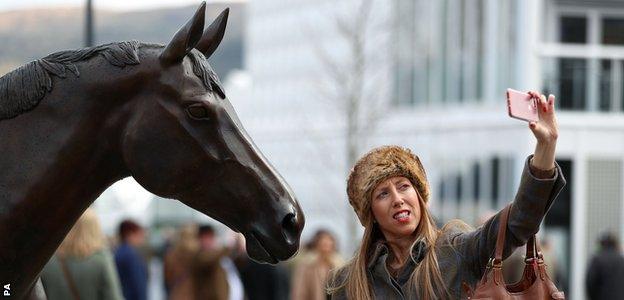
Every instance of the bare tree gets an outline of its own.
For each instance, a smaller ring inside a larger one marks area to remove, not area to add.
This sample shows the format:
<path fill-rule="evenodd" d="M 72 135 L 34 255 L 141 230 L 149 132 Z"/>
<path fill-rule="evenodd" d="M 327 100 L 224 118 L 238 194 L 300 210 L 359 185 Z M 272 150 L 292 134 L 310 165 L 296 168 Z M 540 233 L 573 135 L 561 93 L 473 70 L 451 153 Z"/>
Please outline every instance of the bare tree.
<path fill-rule="evenodd" d="M 373 7 L 375 0 L 358 0 L 356 4 L 356 8 L 345 13 L 330 16 L 333 27 L 340 38 L 340 42 L 346 46 L 348 54 L 337 59 L 328 48 L 316 43 L 312 44 L 316 55 L 322 66 L 322 70 L 326 76 L 318 90 L 330 104 L 335 106 L 344 117 L 345 127 L 346 164 L 349 168 L 353 166 L 367 141 L 367 137 L 373 132 L 378 122 L 385 112 L 381 92 L 387 85 L 388 80 L 381 77 L 374 69 L 373 59 L 377 65 L 390 59 L 385 53 L 377 53 L 380 37 L 375 33 L 388 32 L 387 24 L 384 20 L 375 19 Z M 359 226 L 359 221 L 355 217 L 348 221 L 349 245 L 356 245 L 358 240 L 357 233 Z M 332 162 L 324 162 L 329 164 L 336 165 Z"/>

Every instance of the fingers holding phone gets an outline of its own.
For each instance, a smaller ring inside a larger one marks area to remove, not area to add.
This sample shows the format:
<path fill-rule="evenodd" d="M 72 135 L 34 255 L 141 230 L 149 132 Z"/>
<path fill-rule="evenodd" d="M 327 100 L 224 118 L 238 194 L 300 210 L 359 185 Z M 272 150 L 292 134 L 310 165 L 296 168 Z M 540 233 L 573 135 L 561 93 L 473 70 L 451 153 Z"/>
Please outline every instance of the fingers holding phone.
<path fill-rule="evenodd" d="M 555 141 L 558 137 L 558 126 L 555 114 L 555 96 L 551 94 L 547 98 L 542 94 L 535 91 L 531 91 L 527 93 L 534 99 L 535 99 L 538 117 L 538 121 L 529 121 L 529 126 L 539 143 L 540 142 L 550 142 Z"/>

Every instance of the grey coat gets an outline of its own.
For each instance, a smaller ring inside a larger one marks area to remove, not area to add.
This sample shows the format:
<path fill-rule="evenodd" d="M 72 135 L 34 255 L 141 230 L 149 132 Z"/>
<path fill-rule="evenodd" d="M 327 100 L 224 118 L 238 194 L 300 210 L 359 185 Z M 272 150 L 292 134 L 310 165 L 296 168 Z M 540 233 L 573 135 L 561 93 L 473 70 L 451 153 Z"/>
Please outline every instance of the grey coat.
<path fill-rule="evenodd" d="M 117 273 L 111 253 L 106 249 L 102 249 L 85 258 L 67 257 L 66 264 L 69 273 L 76 286 L 80 299 L 97 300 L 123 300 L 123 297 Z M 41 279 L 48 299 L 51 300 L 59 299 L 66 300 L 74 299 L 68 282 L 64 274 L 60 262 L 55 254 L 50 260 L 44 268 L 41 274 Z"/>
<path fill-rule="evenodd" d="M 462 293 L 461 283 L 465 282 L 473 288 L 480 279 L 488 262 L 494 253 L 500 215 L 500 211 L 480 227 L 471 231 L 459 226 L 447 226 L 436 242 L 436 253 L 443 281 L 453 299 L 461 299 L 466 297 Z M 546 213 L 566 183 L 565 179 L 557 163 L 554 177 L 547 179 L 539 179 L 532 174 L 529 167 L 530 155 L 526 161 L 521 180 L 508 221 L 507 233 L 504 248 L 503 258 L 508 257 L 515 248 L 525 244 L 530 237 L 537 232 Z M 369 280 L 372 285 L 374 293 L 376 299 L 418 299 L 418 296 L 408 290 L 409 278 L 419 262 L 423 259 L 428 247 L 423 240 L 418 240 L 412 245 L 411 258 L 396 279 L 391 277 L 386 267 L 386 260 L 388 256 L 388 247 L 381 241 L 375 244 L 374 250 L 367 267 Z M 330 299 L 347 299 L 343 289 L 332 295 Z M 342 282 L 346 274 L 344 269 L 338 272 L 338 282 Z"/>

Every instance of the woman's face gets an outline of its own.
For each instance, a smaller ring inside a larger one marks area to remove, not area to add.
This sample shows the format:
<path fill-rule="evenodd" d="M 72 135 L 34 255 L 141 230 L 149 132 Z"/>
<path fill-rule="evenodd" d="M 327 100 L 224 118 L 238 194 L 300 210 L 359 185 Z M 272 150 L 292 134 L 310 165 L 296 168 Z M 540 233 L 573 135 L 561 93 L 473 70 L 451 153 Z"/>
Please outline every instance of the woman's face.
<path fill-rule="evenodd" d="M 387 179 L 378 184 L 372 193 L 372 209 L 373 215 L 386 239 L 390 240 L 404 238 L 413 234 L 419 224 L 421 211 L 420 210 L 418 194 L 415 189 L 410 180 L 401 176 L 395 176 Z"/>
<path fill-rule="evenodd" d="M 335 248 L 334 238 L 327 234 L 322 234 L 318 239 L 316 247 L 318 252 L 322 254 L 328 255 L 333 253 Z"/>

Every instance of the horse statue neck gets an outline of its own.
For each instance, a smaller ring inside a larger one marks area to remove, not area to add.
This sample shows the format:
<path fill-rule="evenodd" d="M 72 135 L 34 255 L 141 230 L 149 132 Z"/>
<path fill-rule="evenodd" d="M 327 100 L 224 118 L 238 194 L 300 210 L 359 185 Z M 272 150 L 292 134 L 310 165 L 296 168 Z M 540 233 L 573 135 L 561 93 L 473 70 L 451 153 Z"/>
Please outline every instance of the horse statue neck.
<path fill-rule="evenodd" d="M 54 87 L 33 110 L 10 119 L 0 120 L 0 170 L 0 236 L 4 246 L 0 251 L 0 282 L 11 283 L 14 290 L 26 290 L 31 283 L 27 279 L 34 278 L 54 252 L 66 234 L 84 210 L 111 184 L 129 175 L 119 150 L 125 128 L 132 112 L 134 91 L 140 85 L 138 72 L 145 72 L 142 65 L 118 68 L 106 63 L 100 56 L 81 63 L 81 69 L 91 71 L 82 73 L 79 77 L 70 75 L 63 79 L 53 78 Z"/>

